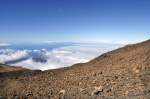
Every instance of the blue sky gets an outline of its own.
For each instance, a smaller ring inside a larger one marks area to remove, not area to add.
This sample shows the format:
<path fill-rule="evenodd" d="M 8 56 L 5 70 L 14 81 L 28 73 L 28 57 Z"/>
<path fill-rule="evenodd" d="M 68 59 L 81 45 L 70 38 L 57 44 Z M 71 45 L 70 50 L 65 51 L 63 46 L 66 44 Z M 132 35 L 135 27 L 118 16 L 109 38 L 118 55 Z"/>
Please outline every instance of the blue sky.
<path fill-rule="evenodd" d="M 69 42 L 67 41 L 80 42 L 110 42 L 115 43 L 121 42 L 119 43 L 126 42 L 134 42 L 149 39 L 150 37 L 150 0 L 0 0 L 0 42 L 33 42 L 56 41 Z"/>

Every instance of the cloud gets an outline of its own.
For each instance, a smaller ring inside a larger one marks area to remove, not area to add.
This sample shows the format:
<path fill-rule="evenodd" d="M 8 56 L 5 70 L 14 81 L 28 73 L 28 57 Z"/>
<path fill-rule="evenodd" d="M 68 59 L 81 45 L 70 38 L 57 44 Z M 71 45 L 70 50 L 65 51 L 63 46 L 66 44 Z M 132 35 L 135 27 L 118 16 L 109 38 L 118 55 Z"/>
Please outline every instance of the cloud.
<path fill-rule="evenodd" d="M 45 48 L 41 49 L 27 50 L 26 49 L 22 50 L 16 50 L 8 49 L 0 50 L 0 62 L 3 63 L 7 63 L 13 66 L 20 66 L 31 69 L 38 69 L 42 70 L 53 69 L 70 66 L 77 63 L 82 63 L 87 62 L 103 53 L 110 51 L 119 47 L 123 45 L 107 44 L 88 44 L 88 43 L 83 44 L 77 43 L 77 44 L 51 49 L 53 50 L 43 49 Z"/>
<path fill-rule="evenodd" d="M 0 46 L 10 46 L 10 44 L 6 43 L 0 43 Z"/>
<path fill-rule="evenodd" d="M 27 50 L 19 50 L 15 51 L 11 49 L 3 49 L 5 50 L 0 50 L 0 63 L 7 63 L 15 61 L 20 60 L 24 58 L 28 57 L 28 53 Z"/>

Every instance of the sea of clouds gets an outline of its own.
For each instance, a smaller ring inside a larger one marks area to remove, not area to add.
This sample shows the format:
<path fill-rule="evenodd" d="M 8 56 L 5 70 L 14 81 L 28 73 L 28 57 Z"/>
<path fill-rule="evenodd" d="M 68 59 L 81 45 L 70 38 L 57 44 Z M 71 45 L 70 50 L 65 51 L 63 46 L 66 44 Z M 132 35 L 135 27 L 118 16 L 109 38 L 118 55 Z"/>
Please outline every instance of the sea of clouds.
<path fill-rule="evenodd" d="M 49 49 L 45 47 L 36 49 L 25 49 L 27 48 L 21 49 L 13 49 L 8 47 L 2 48 L 0 50 L 0 63 L 12 65 L 10 66 L 19 66 L 30 69 L 37 69 L 44 70 L 60 68 L 70 66 L 77 63 L 82 63 L 87 62 L 95 58 L 104 53 L 118 48 L 124 45 L 116 44 L 112 44 L 94 43 L 75 43 L 66 46 L 54 47 L 53 49 Z M 4 44 L 0 46 L 0 47 L 4 45 Z M 48 45 L 51 46 L 53 45 Z"/>

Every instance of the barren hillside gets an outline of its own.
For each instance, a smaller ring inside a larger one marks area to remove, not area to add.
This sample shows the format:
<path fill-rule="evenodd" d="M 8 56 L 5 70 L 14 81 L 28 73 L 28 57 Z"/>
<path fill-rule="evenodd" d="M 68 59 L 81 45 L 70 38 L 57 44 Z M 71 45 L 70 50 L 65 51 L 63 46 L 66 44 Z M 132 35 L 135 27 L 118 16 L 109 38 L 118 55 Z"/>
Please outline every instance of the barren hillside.
<path fill-rule="evenodd" d="M 3 98 L 28 99 L 26 98 L 45 99 L 106 99 L 104 98 L 111 99 L 123 98 L 134 99 L 150 99 L 150 40 L 141 43 L 130 45 L 124 47 L 104 54 L 87 63 L 73 65 L 73 66 L 65 68 L 53 70 L 48 70 L 43 72 L 39 71 L 33 71 L 25 69 L 19 69 L 12 71 L 13 69 L 9 70 L 9 66 L 7 66 L 7 70 L 4 72 L 4 66 L 0 67 L 0 96 Z"/>

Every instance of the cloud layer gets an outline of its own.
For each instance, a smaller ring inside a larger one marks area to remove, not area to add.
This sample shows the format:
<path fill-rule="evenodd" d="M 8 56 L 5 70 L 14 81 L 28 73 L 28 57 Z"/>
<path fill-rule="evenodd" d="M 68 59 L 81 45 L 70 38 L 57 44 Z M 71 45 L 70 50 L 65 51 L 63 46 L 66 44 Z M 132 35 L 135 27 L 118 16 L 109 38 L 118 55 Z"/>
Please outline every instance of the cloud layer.
<path fill-rule="evenodd" d="M 6 43 L 0 43 L 0 46 L 10 46 L 10 44 Z"/>
<path fill-rule="evenodd" d="M 82 63 L 87 62 L 103 53 L 110 51 L 119 47 L 123 45 L 107 44 L 82 44 L 78 43 L 73 45 L 56 48 L 50 50 L 45 48 L 41 49 L 27 50 L 28 49 L 21 50 L 5 49 L 1 49 L 0 52 L 0 62 L 3 63 L 9 64 L 13 66 L 20 66 L 31 69 L 38 69 L 43 70 L 54 69 L 63 67 L 70 66 L 77 63 Z"/>

